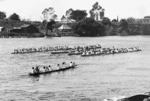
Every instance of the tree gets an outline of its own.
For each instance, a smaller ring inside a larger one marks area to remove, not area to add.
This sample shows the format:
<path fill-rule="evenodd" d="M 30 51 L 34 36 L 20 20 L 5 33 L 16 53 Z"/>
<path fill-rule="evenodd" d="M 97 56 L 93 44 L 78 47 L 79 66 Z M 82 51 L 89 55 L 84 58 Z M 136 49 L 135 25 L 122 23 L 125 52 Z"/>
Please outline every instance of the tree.
<path fill-rule="evenodd" d="M 113 19 L 112 22 L 119 22 L 115 19 Z"/>
<path fill-rule="evenodd" d="M 44 29 L 45 29 L 47 25 L 47 21 L 45 20 L 43 20 L 41 24 L 41 28 Z"/>
<path fill-rule="evenodd" d="M 111 25 L 111 22 L 109 18 L 108 17 L 104 17 L 102 21 L 103 24 L 106 25 Z"/>
<path fill-rule="evenodd" d="M 120 28 L 121 26 L 123 30 L 127 29 L 128 28 L 128 24 L 127 20 L 123 19 L 121 19 L 119 24 Z"/>
<path fill-rule="evenodd" d="M 6 13 L 1 11 L 0 12 L 0 19 L 5 19 L 6 17 Z"/>
<path fill-rule="evenodd" d="M 75 21 L 79 21 L 85 18 L 86 18 L 87 14 L 85 10 L 73 10 L 72 13 L 71 13 L 69 18 L 72 19 L 77 20 Z"/>
<path fill-rule="evenodd" d="M 50 31 L 53 32 L 53 26 L 55 23 L 54 19 L 55 21 L 57 18 L 57 14 L 56 16 L 54 8 L 50 7 L 49 8 L 45 8 L 43 12 L 42 12 L 44 20 L 43 20 L 45 27 L 46 35 L 47 37 L 48 31 L 48 30 L 52 30 Z M 50 20 L 50 21 L 49 22 L 49 20 Z"/>
<path fill-rule="evenodd" d="M 12 20 L 20 21 L 20 16 L 18 14 L 14 13 L 11 15 L 10 15 L 9 19 Z"/>
<path fill-rule="evenodd" d="M 99 20 L 103 19 L 104 15 L 105 15 L 104 10 L 102 7 L 102 5 L 101 7 L 97 1 L 92 7 L 92 8 L 89 13 L 90 13 L 90 17 L 98 21 L 101 21 Z"/>
<path fill-rule="evenodd" d="M 54 8 L 50 7 L 49 8 L 45 8 L 42 13 L 43 17 L 44 20 L 48 21 L 52 19 L 52 20 L 56 20 L 57 18 L 57 14 L 56 16 Z"/>
<path fill-rule="evenodd" d="M 130 24 L 135 24 L 136 20 L 135 18 L 131 17 L 129 17 L 129 19 L 128 17 L 126 21 Z"/>
<path fill-rule="evenodd" d="M 45 19 L 43 22 L 43 24 L 45 28 L 44 27 L 46 34 L 45 32 L 46 37 L 48 34 L 48 30 L 50 30 L 52 32 L 53 32 L 54 26 L 56 22 L 55 21 L 51 19 L 48 23 Z"/>
<path fill-rule="evenodd" d="M 121 19 L 118 26 L 117 31 L 119 35 L 124 35 L 122 36 L 130 34 L 130 32 L 128 28 L 128 23 L 126 19 Z"/>
<path fill-rule="evenodd" d="M 52 20 L 48 22 L 46 27 L 49 31 L 50 29 L 52 33 L 53 32 L 54 24 L 57 23 L 53 20 Z"/>
<path fill-rule="evenodd" d="M 55 13 L 52 17 L 53 20 L 56 20 L 58 17 Z"/>
<path fill-rule="evenodd" d="M 79 34 L 81 36 L 100 36 L 98 35 L 102 36 L 104 31 L 104 26 L 100 23 L 96 22 L 94 19 L 88 18 L 86 18 L 84 19 L 76 24 L 77 25 L 74 25 L 73 29 L 75 33 Z"/>
<path fill-rule="evenodd" d="M 73 9 L 71 7 L 70 9 L 66 11 L 66 17 L 69 18 L 70 18 L 71 14 L 73 11 Z"/>

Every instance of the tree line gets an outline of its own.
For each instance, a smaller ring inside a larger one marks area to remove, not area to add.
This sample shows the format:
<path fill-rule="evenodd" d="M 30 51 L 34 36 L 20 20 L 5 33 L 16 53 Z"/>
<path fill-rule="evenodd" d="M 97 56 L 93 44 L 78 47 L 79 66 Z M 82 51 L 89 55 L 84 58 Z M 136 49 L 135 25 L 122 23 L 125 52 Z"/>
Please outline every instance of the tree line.
<path fill-rule="evenodd" d="M 119 21 L 117 19 L 113 19 L 112 21 L 107 17 L 105 17 L 101 20 L 103 21 L 96 21 L 92 18 L 86 16 L 88 15 L 86 11 L 87 10 L 78 10 L 68 9 L 66 12 L 65 17 L 66 15 L 67 19 L 72 19 L 76 21 L 75 23 L 71 24 L 70 25 L 71 29 L 72 27 L 73 32 L 81 36 L 97 36 L 114 35 L 129 35 L 129 27 L 128 23 L 126 19 L 123 19 Z M 51 6 L 50 8 L 44 9 L 43 13 L 42 11 L 43 16 L 43 20 L 41 24 L 41 26 L 43 26 L 47 33 L 48 30 L 54 31 L 52 30 L 56 28 L 56 26 L 60 26 L 61 24 L 55 22 L 56 18 L 57 20 L 57 15 L 53 12 L 55 12 L 53 8 Z M 7 20 L 21 21 L 20 18 L 20 16 L 18 14 L 14 13 L 7 18 L 6 17 L 6 13 L 2 11 L 0 11 L 0 20 L 9 19 Z"/>
<path fill-rule="evenodd" d="M 128 19 L 121 19 L 120 21 L 117 19 L 110 20 L 108 17 L 102 17 L 104 18 L 100 21 L 95 21 L 94 18 L 90 17 L 87 17 L 88 13 L 87 14 L 86 10 L 78 10 L 80 9 L 75 10 L 71 8 L 66 11 L 66 12 L 63 16 L 64 18 L 64 15 L 67 19 L 71 19 L 75 20 L 75 23 L 69 24 L 69 25 L 72 29 L 73 32 L 81 36 L 98 36 L 115 35 L 132 35 L 134 31 L 137 34 L 139 34 L 140 29 L 144 29 L 145 27 L 147 30 L 147 26 L 142 28 L 141 27 L 137 27 L 131 28 L 131 24 L 128 22 L 132 20 L 132 22 L 138 22 L 132 18 Z M 57 28 L 62 24 L 55 21 L 58 17 L 53 7 L 48 7 L 50 8 L 45 8 L 42 13 L 42 21 L 40 26 L 42 26 L 41 29 L 42 27 L 45 31 L 47 36 L 48 29 L 49 31 L 50 29 L 52 33 L 53 31 L 53 29 Z M 7 20 L 21 21 L 19 15 L 15 13 L 11 14 L 9 17 L 7 17 L 5 12 L 1 11 L 0 12 L 0 20 L 9 19 Z"/>
<path fill-rule="evenodd" d="M 10 15 L 7 19 L 11 20 L 20 21 L 20 16 L 18 14 L 14 13 Z M 5 17 L 7 17 L 5 12 L 1 11 L 0 12 L 0 19 L 3 20 L 7 18 Z"/>
<path fill-rule="evenodd" d="M 82 10 L 76 9 L 78 10 L 74 10 L 71 8 L 67 10 L 65 14 L 62 18 L 65 17 L 68 19 L 72 19 L 75 20 L 75 23 L 70 24 L 70 27 L 72 27 L 73 32 L 81 36 L 97 36 L 114 35 L 125 35 L 130 31 L 126 30 L 128 29 L 128 24 L 126 20 L 127 19 L 123 19 L 119 21 L 117 20 L 119 19 L 113 19 L 112 21 L 107 17 L 103 17 L 102 21 L 95 21 L 94 18 L 90 17 L 87 17 L 88 13 L 87 14 L 86 10 Z M 53 31 L 54 27 L 55 29 L 54 25 L 56 25 L 55 21 L 57 18 L 57 14 L 56 16 L 54 8 L 50 7 L 51 8 L 47 8 L 42 12 L 44 20 L 43 21 L 43 22 L 45 26 L 46 31 L 46 33 L 48 29 L 49 30 Z"/>

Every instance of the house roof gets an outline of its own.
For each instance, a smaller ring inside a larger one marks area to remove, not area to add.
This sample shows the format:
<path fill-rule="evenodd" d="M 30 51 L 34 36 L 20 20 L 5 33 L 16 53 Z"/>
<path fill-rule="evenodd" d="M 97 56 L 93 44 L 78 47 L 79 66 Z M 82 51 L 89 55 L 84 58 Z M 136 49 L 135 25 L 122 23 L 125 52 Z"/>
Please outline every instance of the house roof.
<path fill-rule="evenodd" d="M 21 27 L 13 27 L 13 29 L 21 29 Z"/>
<path fill-rule="evenodd" d="M 62 30 L 65 29 L 71 29 L 68 25 L 64 24 L 65 25 L 60 26 L 58 29 Z"/>
<path fill-rule="evenodd" d="M 22 27 L 20 28 L 25 27 L 29 27 L 31 25 L 27 24 L 25 24 L 19 27 Z"/>

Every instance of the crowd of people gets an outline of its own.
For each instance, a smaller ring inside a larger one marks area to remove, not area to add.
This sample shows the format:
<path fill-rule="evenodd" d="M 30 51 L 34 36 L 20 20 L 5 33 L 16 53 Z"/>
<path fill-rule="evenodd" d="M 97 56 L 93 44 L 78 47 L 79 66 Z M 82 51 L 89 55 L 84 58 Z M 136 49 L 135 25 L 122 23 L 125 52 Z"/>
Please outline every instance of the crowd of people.
<path fill-rule="evenodd" d="M 75 46 L 72 48 L 67 49 L 69 50 L 55 50 L 50 53 L 53 54 L 59 54 L 68 53 L 70 55 L 76 54 L 74 53 L 77 52 L 77 54 L 80 50 L 80 52 L 84 50 L 95 49 L 101 48 L 101 45 L 97 44 L 99 45 L 95 45 L 81 46 Z M 72 54 L 72 53 L 73 53 L 74 54 Z"/>
<path fill-rule="evenodd" d="M 18 49 L 14 49 L 14 52 L 11 54 L 23 54 L 28 53 L 41 52 L 53 51 L 60 50 L 67 50 L 70 48 L 67 46 L 58 46 L 54 47 L 46 47 L 32 48 L 26 48 Z"/>
<path fill-rule="evenodd" d="M 103 48 L 96 50 L 93 49 L 84 51 L 82 52 L 81 56 L 85 56 L 98 55 L 102 55 L 105 54 L 103 55 L 108 54 L 114 54 L 121 53 L 134 52 L 140 51 L 142 50 L 138 48 L 140 47 L 123 48 L 115 48 L 114 46 L 111 48 Z"/>
<path fill-rule="evenodd" d="M 78 49 L 77 49 L 73 51 L 69 51 L 68 55 L 74 55 L 89 56 L 98 55 L 113 54 L 121 53 L 134 52 L 140 51 L 142 50 L 138 47 L 123 48 L 115 48 L 114 46 L 111 48 L 104 48 L 100 47 L 94 48 L 84 48 L 80 49 L 82 48 Z"/>
<path fill-rule="evenodd" d="M 85 56 L 94 55 L 109 54 L 123 53 L 132 52 L 138 51 L 142 50 L 138 48 L 140 47 L 123 48 L 115 48 L 114 46 L 111 48 L 106 48 L 100 47 L 102 46 L 98 44 L 96 45 L 80 46 L 68 47 L 70 46 L 62 46 L 48 47 L 32 48 L 15 49 L 14 48 L 14 52 L 11 54 L 22 54 L 27 53 L 42 52 L 50 51 L 52 55 L 53 54 L 60 54 L 67 53 L 69 55 L 78 55 Z"/>
<path fill-rule="evenodd" d="M 54 53 L 55 54 L 56 53 L 60 54 L 58 53 L 69 53 L 69 51 L 74 50 L 79 50 L 92 48 L 101 47 L 99 44 L 98 45 L 94 45 L 82 46 L 77 46 L 71 47 L 64 45 L 66 46 L 60 46 L 50 47 L 46 47 L 32 48 L 26 48 L 18 49 L 14 49 L 14 52 L 11 54 L 23 54 L 28 53 L 41 52 L 45 52 L 50 51 Z"/>

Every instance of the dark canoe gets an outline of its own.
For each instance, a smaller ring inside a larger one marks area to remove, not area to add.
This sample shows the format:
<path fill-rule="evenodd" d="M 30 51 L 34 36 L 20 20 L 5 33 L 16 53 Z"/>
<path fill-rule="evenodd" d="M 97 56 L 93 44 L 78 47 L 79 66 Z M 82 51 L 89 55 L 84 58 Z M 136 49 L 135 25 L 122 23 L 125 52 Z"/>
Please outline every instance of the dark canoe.
<path fill-rule="evenodd" d="M 140 49 L 138 50 L 127 51 L 129 52 L 125 51 L 127 52 L 119 52 L 107 53 L 95 54 L 83 55 L 80 56 L 84 57 L 93 56 L 106 55 L 113 54 L 126 53 L 134 52 L 143 51 Z"/>
<path fill-rule="evenodd" d="M 135 95 L 127 98 L 125 98 L 121 101 L 142 101 L 146 98 L 149 98 L 150 96 L 150 95 L 146 95 L 140 94 L 139 95 Z"/>
<path fill-rule="evenodd" d="M 73 69 L 77 67 L 77 65 L 73 65 L 75 66 L 69 66 L 65 68 L 58 69 L 50 71 L 37 73 L 29 73 L 30 76 L 38 76 L 38 75 L 51 73 L 64 71 L 71 69 Z"/>
<path fill-rule="evenodd" d="M 30 52 L 14 52 L 10 54 L 22 54 L 31 53 L 35 53 L 32 51 Z M 38 52 L 37 50 L 36 52 Z"/>
<path fill-rule="evenodd" d="M 23 52 L 12 52 L 14 53 L 10 53 L 13 54 L 26 54 Z"/>
<path fill-rule="evenodd" d="M 83 55 L 80 56 L 84 57 L 93 56 L 97 56 L 102 55 L 102 53 L 100 54 L 95 54 Z"/>
<path fill-rule="evenodd" d="M 61 51 L 63 52 L 59 51 L 53 51 L 55 52 L 51 52 L 51 54 L 61 54 L 70 53 L 67 51 Z"/>
<path fill-rule="evenodd" d="M 136 50 L 132 50 L 127 52 L 134 52 L 143 51 L 140 49 Z"/>
<path fill-rule="evenodd" d="M 49 50 L 44 50 L 40 51 L 36 50 L 38 51 L 33 51 L 21 52 L 14 52 L 10 54 L 25 54 L 32 53 L 41 52 L 45 52 Z"/>
<path fill-rule="evenodd" d="M 71 52 L 67 54 L 70 55 L 81 55 L 82 53 L 83 52 L 74 53 L 76 52 Z"/>

